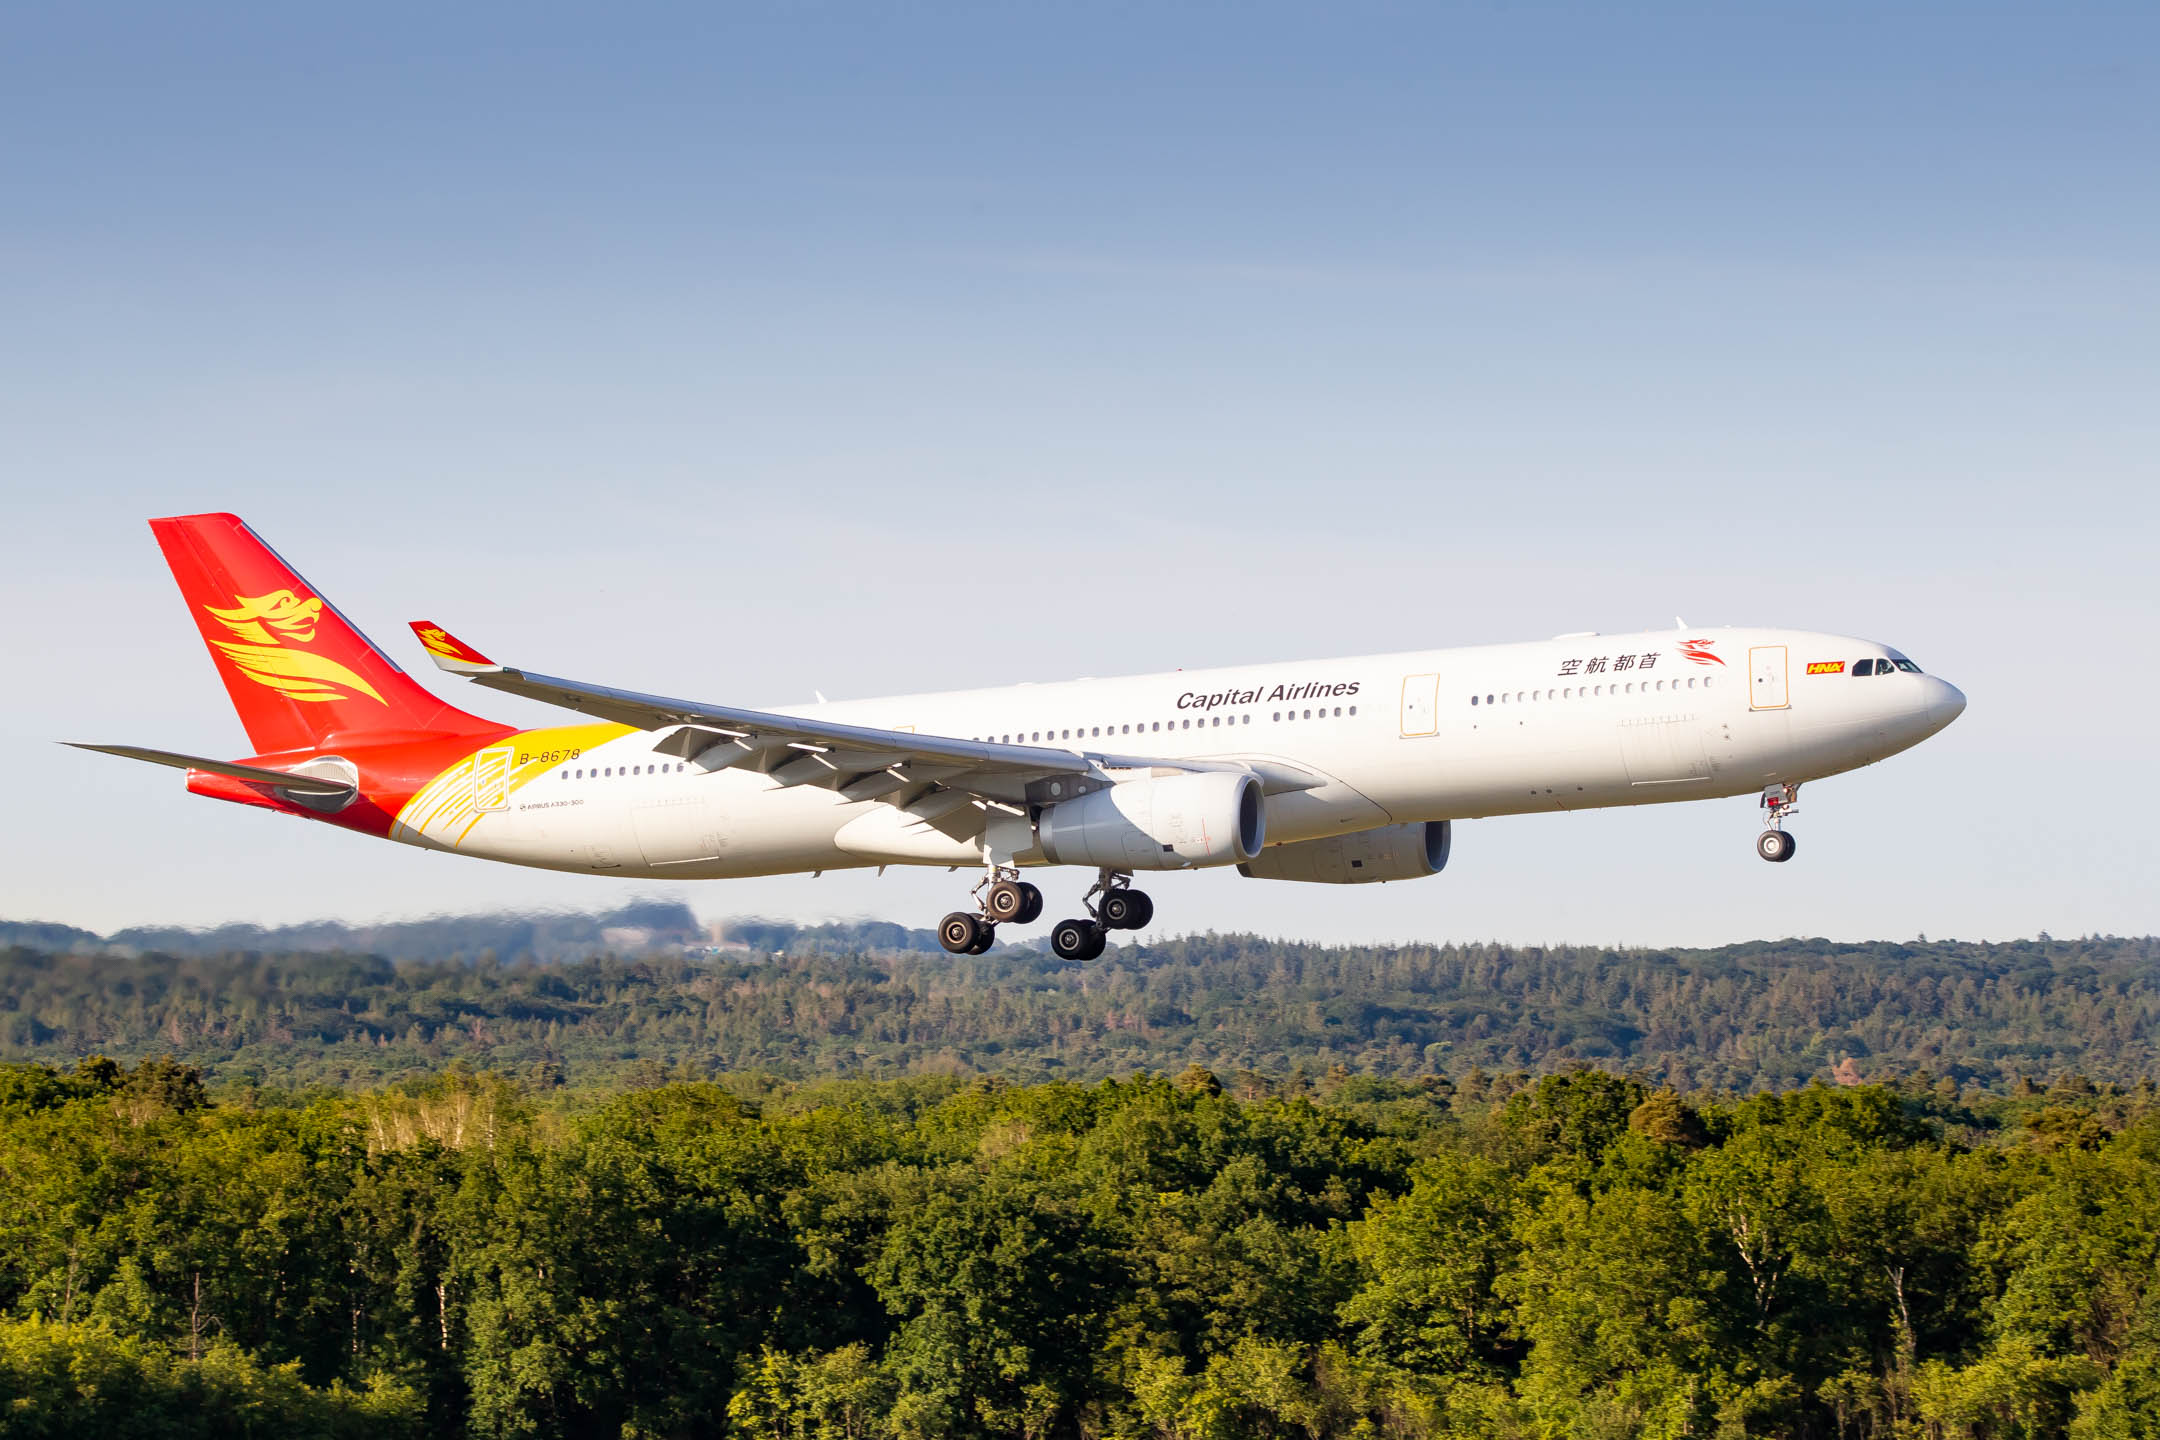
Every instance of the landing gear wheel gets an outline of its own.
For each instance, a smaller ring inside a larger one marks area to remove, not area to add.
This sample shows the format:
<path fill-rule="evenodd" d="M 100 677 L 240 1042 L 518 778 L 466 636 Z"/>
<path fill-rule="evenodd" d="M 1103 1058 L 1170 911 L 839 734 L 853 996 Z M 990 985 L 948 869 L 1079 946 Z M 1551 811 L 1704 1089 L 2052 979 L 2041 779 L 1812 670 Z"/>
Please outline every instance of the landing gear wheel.
<path fill-rule="evenodd" d="M 1019 920 L 1028 906 L 1028 891 L 1034 888 L 1016 881 L 1000 880 L 991 887 L 984 902 L 985 913 L 993 923 Z"/>
<path fill-rule="evenodd" d="M 1040 919 L 1044 906 L 1044 897 L 1039 888 L 1029 882 L 1017 882 L 1017 888 L 1024 892 L 1025 903 L 1021 910 L 1014 918 L 1014 923 L 1024 925 L 1031 924 Z"/>
<path fill-rule="evenodd" d="M 1791 859 L 1797 847 L 1795 838 L 1787 832 L 1780 830 L 1766 830 L 1757 838 L 1756 849 L 1762 859 L 1775 863 L 1781 863 Z"/>
<path fill-rule="evenodd" d="M 940 923 L 938 937 L 942 948 L 953 954 L 981 953 L 973 948 L 988 935 L 993 933 L 991 927 L 974 915 L 963 912 L 949 913 Z"/>
<path fill-rule="evenodd" d="M 1150 897 L 1143 892 L 1129 889 L 1113 889 L 1104 894 L 1099 908 L 1102 925 L 1111 929 L 1136 930 L 1143 928 L 1152 921 L 1154 908 Z"/>
<path fill-rule="evenodd" d="M 1103 953 L 1106 943 L 1105 930 L 1094 921 L 1083 919 L 1068 919 L 1058 923 L 1051 932 L 1050 943 L 1054 953 L 1061 959 L 1084 961 L 1099 957 Z"/>
<path fill-rule="evenodd" d="M 995 924 L 978 921 L 979 935 L 964 953 L 971 955 L 981 955 L 991 948 L 995 940 L 996 928 Z"/>

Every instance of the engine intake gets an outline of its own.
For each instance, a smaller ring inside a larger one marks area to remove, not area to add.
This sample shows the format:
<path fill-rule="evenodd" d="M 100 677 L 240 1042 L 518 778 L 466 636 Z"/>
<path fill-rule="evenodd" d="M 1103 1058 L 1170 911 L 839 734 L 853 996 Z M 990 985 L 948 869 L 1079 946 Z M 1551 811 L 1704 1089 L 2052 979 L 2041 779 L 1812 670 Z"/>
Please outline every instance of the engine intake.
<path fill-rule="evenodd" d="M 1168 870 L 1246 862 L 1262 854 L 1265 838 L 1265 807 L 1260 780 L 1248 773 L 1205 772 L 1126 781 L 1043 809 L 1037 819 L 1037 843 L 1044 857 L 1053 863 L 1092 865 L 1129 870 Z"/>
<path fill-rule="evenodd" d="M 1451 822 L 1439 821 L 1395 825 L 1277 846 L 1238 866 L 1241 874 L 1249 878 L 1340 884 L 1369 883 L 1428 877 L 1445 868 L 1451 847 Z"/>

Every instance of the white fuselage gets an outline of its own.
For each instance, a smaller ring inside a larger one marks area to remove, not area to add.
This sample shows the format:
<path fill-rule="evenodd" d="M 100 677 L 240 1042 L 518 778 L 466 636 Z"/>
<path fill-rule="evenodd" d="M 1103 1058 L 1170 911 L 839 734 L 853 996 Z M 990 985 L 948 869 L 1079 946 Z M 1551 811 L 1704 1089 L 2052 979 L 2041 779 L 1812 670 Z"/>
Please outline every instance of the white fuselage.
<path fill-rule="evenodd" d="M 1851 770 L 1912 746 L 1949 723 L 1965 706 L 1960 692 L 1880 644 L 1824 634 L 1782 630 L 1713 629 L 1557 638 L 1547 641 L 835 702 L 783 712 L 866 726 L 1124 756 L 1279 763 L 1325 782 L 1266 799 L 1266 842 L 1272 846 L 1400 823 L 1690 800 L 1744 794 Z M 966 857 L 881 851 L 870 816 L 884 806 L 734 768 L 712 771 L 656 753 L 652 731 L 614 732 L 517 788 L 516 796 L 451 842 L 425 827 L 401 828 L 400 839 L 514 863 L 665 878 L 733 877 L 893 863 L 960 863 Z M 1860 660 L 1881 661 L 1885 674 L 1855 675 Z"/>

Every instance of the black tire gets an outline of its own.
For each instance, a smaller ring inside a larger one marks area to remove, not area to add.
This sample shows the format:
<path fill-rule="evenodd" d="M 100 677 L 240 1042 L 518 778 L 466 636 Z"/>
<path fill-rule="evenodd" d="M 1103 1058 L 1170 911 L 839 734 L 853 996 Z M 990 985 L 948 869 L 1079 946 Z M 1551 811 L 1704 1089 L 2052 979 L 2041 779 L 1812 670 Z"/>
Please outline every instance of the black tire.
<path fill-rule="evenodd" d="M 1050 940 L 1052 950 L 1059 958 L 1070 961 L 1083 961 L 1101 953 L 1101 931 L 1092 921 L 1085 919 L 1068 919 L 1059 922 L 1052 930 Z"/>
<path fill-rule="evenodd" d="M 1018 881 L 1000 881 L 991 887 L 985 903 L 985 908 L 991 921 L 995 923 L 1018 920 L 1026 909 L 1027 901 L 1025 889 Z"/>
<path fill-rule="evenodd" d="M 1137 930 L 1149 923 L 1153 915 L 1152 901 L 1145 893 L 1127 889 L 1108 891 L 1104 896 L 1100 908 L 1102 922 L 1108 929 Z"/>
<path fill-rule="evenodd" d="M 1079 958 L 1085 961 L 1095 960 L 1103 954 L 1107 945 L 1107 932 L 1103 926 L 1098 923 L 1091 923 L 1088 927 L 1090 938 L 1087 949 Z"/>
<path fill-rule="evenodd" d="M 1044 897 L 1039 888 L 1029 882 L 1019 882 L 1019 888 L 1025 893 L 1026 903 L 1019 915 L 1015 917 L 1015 923 L 1025 925 L 1034 923 L 1040 919 L 1044 906 Z"/>
<path fill-rule="evenodd" d="M 979 955 L 988 951 L 996 940 L 996 924 L 978 921 L 979 934 L 976 940 L 965 953 L 971 955 Z"/>
<path fill-rule="evenodd" d="M 986 928 L 976 916 L 963 912 L 954 912 L 947 915 L 940 923 L 938 935 L 941 947 L 952 954 L 968 954 L 980 937 L 980 932 Z"/>
<path fill-rule="evenodd" d="M 1782 863 L 1789 860 L 1797 850 L 1796 839 L 1786 831 L 1768 830 L 1759 835 L 1756 847 L 1760 858 L 1773 863 Z"/>

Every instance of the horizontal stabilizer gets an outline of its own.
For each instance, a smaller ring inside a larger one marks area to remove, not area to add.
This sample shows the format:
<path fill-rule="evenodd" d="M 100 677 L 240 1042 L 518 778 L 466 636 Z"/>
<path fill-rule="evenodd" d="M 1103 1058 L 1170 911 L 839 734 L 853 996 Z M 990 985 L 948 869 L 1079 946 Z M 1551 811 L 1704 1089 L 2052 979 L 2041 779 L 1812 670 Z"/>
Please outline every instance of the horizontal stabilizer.
<path fill-rule="evenodd" d="M 353 797 L 357 787 L 340 781 L 132 746 L 104 745 L 81 742 L 62 742 L 74 747 L 186 770 L 202 771 L 249 783 L 272 785 L 293 794 L 342 799 Z"/>

